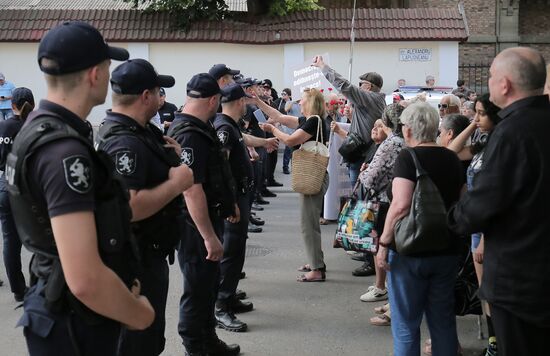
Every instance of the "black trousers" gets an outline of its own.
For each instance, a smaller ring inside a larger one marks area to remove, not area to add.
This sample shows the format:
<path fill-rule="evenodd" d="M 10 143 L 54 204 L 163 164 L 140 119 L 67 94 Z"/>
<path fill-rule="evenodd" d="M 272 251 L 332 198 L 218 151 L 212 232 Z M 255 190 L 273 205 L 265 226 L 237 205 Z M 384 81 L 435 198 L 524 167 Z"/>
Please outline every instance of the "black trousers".
<path fill-rule="evenodd" d="M 165 345 L 165 314 L 169 282 L 169 269 L 166 254 L 152 251 L 148 251 L 144 260 L 143 272 L 139 276 L 141 287 L 141 294 L 147 297 L 155 311 L 155 318 L 152 325 L 146 329 L 141 331 L 130 331 L 126 329 L 122 329 L 119 347 L 119 352 L 118 356 L 129 356 L 133 355 L 154 356 L 159 355 L 163 352 Z"/>
<path fill-rule="evenodd" d="M 262 191 L 266 188 L 265 181 L 266 176 L 265 175 L 265 167 L 268 163 L 267 162 L 268 155 L 266 149 L 259 147 L 261 148 L 255 148 L 259 156 L 259 160 L 254 162 L 253 166 L 255 177 L 255 189 L 257 194 L 260 195 Z"/>
<path fill-rule="evenodd" d="M 23 327 L 28 349 L 30 356 L 91 356 L 116 355 L 117 348 L 120 332 L 120 323 L 110 320 L 106 320 L 98 325 L 89 325 L 73 313 L 67 312 L 57 314 L 49 311 L 44 307 L 45 301 L 43 294 L 43 282 L 39 280 L 39 283 L 31 287 L 25 298 L 23 315 L 17 325 Z"/>
<path fill-rule="evenodd" d="M 491 304 L 490 307 L 493 324 L 497 339 L 498 356 L 517 356 L 521 355 L 538 356 L 545 356 L 549 354 L 547 342 L 550 335 L 550 327 L 541 327 L 527 322 L 521 319 L 504 309 Z"/>
<path fill-rule="evenodd" d="M 248 225 L 250 212 L 249 207 L 249 193 L 239 197 L 237 202 L 240 210 L 240 221 L 234 224 L 227 221 L 224 222 L 223 242 L 224 248 L 224 255 L 220 265 L 220 284 L 217 301 L 222 303 L 232 298 L 235 294 L 239 281 L 240 274 L 244 266 L 246 247 L 246 242 L 248 231 Z"/>
<path fill-rule="evenodd" d="M 0 221 L 2 226 L 3 242 L 3 257 L 7 275 L 12 293 L 23 294 L 26 288 L 26 284 L 24 276 L 22 272 L 21 253 L 22 245 L 18 234 L 16 228 L 12 213 L 8 195 L 8 192 L 4 190 L 0 190 Z"/>
<path fill-rule="evenodd" d="M 184 345 L 189 352 L 204 352 L 205 343 L 211 335 L 215 334 L 216 321 L 214 315 L 219 283 L 220 263 L 206 260 L 206 251 L 202 238 L 196 229 L 187 223 L 184 228 L 184 235 L 178 253 L 178 262 L 183 275 L 183 293 L 180 300 L 178 332 L 182 339 Z M 219 237 L 221 233 L 221 221 L 219 226 L 213 226 Z"/>

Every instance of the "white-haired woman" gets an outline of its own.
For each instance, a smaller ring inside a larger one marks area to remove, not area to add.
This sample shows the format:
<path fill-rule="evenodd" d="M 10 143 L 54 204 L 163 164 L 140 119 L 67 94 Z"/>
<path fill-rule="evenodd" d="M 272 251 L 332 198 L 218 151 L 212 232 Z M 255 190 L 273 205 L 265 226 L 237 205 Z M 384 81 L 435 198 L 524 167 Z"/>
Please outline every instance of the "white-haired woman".
<path fill-rule="evenodd" d="M 391 201 L 377 256 L 378 266 L 388 270 L 388 280 L 389 296 L 392 318 L 392 331 L 394 343 L 394 354 L 401 356 L 417 356 L 420 352 L 420 327 L 423 315 L 426 315 L 432 341 L 433 355 L 456 355 L 458 345 L 454 309 L 454 288 L 457 265 L 457 241 L 453 241 L 446 249 L 415 255 L 400 255 L 391 248 L 394 238 L 394 226 L 402 218 L 409 214 L 417 178 L 415 165 L 409 149 L 413 150 L 422 166 L 437 187 L 447 208 L 457 201 L 464 182 L 461 165 L 455 153 L 437 145 L 436 140 L 439 122 L 438 112 L 427 103 L 415 103 L 406 108 L 401 115 L 402 129 L 405 143 L 410 148 L 402 150 L 396 161 L 394 168 L 394 177 L 390 193 Z"/>

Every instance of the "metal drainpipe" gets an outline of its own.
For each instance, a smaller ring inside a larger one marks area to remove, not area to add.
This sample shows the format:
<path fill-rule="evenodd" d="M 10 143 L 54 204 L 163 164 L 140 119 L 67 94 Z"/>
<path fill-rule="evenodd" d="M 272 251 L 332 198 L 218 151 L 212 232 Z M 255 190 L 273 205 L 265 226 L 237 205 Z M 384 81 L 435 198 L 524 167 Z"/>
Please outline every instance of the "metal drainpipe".
<path fill-rule="evenodd" d="M 500 51 L 500 21 L 501 5 L 500 7 L 501 0 L 495 0 L 496 5 L 495 14 L 496 18 L 495 25 L 495 57 Z"/>

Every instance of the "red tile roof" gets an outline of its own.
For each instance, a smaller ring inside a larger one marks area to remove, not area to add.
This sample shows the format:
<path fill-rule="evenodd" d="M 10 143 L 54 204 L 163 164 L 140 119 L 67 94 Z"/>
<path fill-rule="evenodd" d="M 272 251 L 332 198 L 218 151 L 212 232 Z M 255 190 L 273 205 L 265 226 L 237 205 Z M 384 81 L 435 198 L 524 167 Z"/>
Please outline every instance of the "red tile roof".
<path fill-rule="evenodd" d="M 86 21 L 97 27 L 108 41 L 121 42 L 217 42 L 263 44 L 323 41 L 349 41 L 352 13 L 352 9 L 330 9 L 318 11 L 302 12 L 283 17 L 262 19 L 259 23 L 254 24 L 238 22 L 232 20 L 199 22 L 192 25 L 188 32 L 170 30 L 170 18 L 166 13 L 144 14 L 134 10 L 53 10 L 28 10 L 0 10 L 0 41 L 39 41 L 48 29 L 65 20 L 79 20 Z M 465 41 L 468 36 L 464 19 L 457 9 L 358 9 L 356 13 L 355 29 L 357 41 L 449 40 L 454 41 Z"/>

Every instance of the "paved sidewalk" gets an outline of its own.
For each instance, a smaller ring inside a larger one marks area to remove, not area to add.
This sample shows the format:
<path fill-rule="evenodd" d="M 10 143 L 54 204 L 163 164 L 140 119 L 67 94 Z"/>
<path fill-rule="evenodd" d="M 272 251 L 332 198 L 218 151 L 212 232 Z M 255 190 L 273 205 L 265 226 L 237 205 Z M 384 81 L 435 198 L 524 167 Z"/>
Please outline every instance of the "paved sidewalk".
<path fill-rule="evenodd" d="M 279 197 L 270 199 L 271 203 L 259 216 L 267 220 L 263 234 L 250 234 L 245 269 L 247 276 L 240 285 L 248 294 L 255 307 L 254 311 L 238 316 L 249 325 L 249 332 L 239 334 L 218 330 L 219 337 L 227 342 L 240 344 L 244 355 L 285 355 L 308 356 L 349 355 L 391 355 L 392 345 L 391 331 L 389 327 L 377 327 L 369 325 L 368 320 L 373 314 L 372 308 L 383 303 L 363 303 L 358 298 L 374 281 L 374 277 L 353 277 L 350 272 L 361 264 L 353 261 L 340 249 L 332 249 L 332 241 L 336 225 L 327 225 L 322 227 L 325 258 L 328 269 L 326 283 L 299 283 L 295 281 L 297 274 L 296 268 L 306 262 L 300 233 L 298 195 L 290 190 L 290 176 L 282 174 L 278 166 L 277 179 L 286 185 L 281 188 L 273 188 Z M 0 288 L 0 356 L 26 355 L 27 353 L 21 329 L 14 328 L 23 309 L 13 310 L 17 305 L 12 299 L 3 268 L 0 276 L 6 284 Z M 167 314 L 166 349 L 163 355 L 183 355 L 183 347 L 177 333 L 178 305 L 182 287 L 181 274 L 176 264 L 171 267 L 170 287 Z M 459 337 L 467 356 L 478 355 L 485 342 L 477 340 L 477 318 L 469 316 L 458 318 Z M 30 254 L 24 252 L 24 269 L 27 270 Z M 423 328 L 423 341 L 429 336 Z"/>

